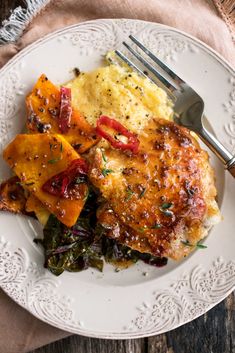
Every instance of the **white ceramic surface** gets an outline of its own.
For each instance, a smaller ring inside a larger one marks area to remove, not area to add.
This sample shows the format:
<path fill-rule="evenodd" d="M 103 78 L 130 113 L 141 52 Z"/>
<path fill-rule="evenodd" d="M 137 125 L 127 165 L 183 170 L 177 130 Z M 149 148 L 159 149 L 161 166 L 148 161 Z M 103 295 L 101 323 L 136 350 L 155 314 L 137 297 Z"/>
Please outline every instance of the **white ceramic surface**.
<path fill-rule="evenodd" d="M 133 338 L 152 335 L 167 331 L 194 319 L 208 310 L 228 295 L 235 286 L 235 262 L 234 239 L 235 219 L 234 215 L 235 183 L 231 176 L 224 172 L 219 162 L 212 156 L 212 162 L 216 171 L 219 196 L 219 202 L 224 219 L 220 224 L 213 228 L 204 243 L 209 247 L 203 250 L 197 250 L 187 259 L 179 263 L 171 262 L 165 267 L 157 269 L 140 263 L 126 270 L 117 273 L 107 264 L 102 274 L 94 270 L 88 270 L 81 273 L 65 273 L 57 278 L 43 268 L 43 252 L 33 241 L 33 237 L 41 235 L 43 230 L 37 222 L 26 217 L 0 213 L 0 285 L 7 294 L 38 318 L 55 326 L 78 334 L 106 338 Z M 89 70 L 102 64 L 103 55 L 110 49 L 120 48 L 122 40 L 130 33 L 135 34 L 140 39 L 201 94 L 205 101 L 206 115 L 217 137 L 232 151 L 235 145 L 235 73 L 221 57 L 200 42 L 187 35 L 169 27 L 141 21 L 127 20 L 97 20 L 69 27 L 47 36 L 28 47 L 10 61 L 0 72 L 0 151 L 16 134 L 22 131 L 25 121 L 25 96 L 41 73 L 46 73 L 54 83 L 63 83 L 73 77 L 72 69 L 77 66 L 83 71 Z M 0 158 L 0 175 L 1 179 L 10 175 L 9 167 Z"/>

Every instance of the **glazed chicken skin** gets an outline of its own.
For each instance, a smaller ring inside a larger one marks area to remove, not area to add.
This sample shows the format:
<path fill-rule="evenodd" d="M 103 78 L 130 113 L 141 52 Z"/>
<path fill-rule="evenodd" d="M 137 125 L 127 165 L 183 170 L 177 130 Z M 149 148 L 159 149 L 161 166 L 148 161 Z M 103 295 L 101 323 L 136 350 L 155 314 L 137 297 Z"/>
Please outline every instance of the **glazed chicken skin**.
<path fill-rule="evenodd" d="M 178 260 L 186 256 L 194 249 L 198 242 L 207 235 L 209 228 L 220 220 L 220 213 L 215 199 L 216 195 L 216 189 L 214 183 L 214 174 L 207 154 L 199 145 L 197 141 L 188 130 L 164 119 L 152 119 L 138 137 L 140 142 L 138 154 L 131 154 L 120 150 L 114 149 L 102 141 L 90 151 L 89 157 L 90 163 L 89 178 L 95 187 L 99 189 L 105 201 L 98 211 L 98 221 L 107 230 L 106 235 L 133 249 L 161 257 L 166 257 Z"/>

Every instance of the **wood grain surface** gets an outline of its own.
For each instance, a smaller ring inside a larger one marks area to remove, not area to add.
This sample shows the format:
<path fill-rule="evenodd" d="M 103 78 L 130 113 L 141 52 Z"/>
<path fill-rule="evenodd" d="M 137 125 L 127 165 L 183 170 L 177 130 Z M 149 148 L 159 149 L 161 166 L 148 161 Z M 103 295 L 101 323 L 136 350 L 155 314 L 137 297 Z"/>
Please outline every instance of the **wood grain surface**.
<path fill-rule="evenodd" d="M 165 334 L 160 335 L 147 338 L 131 340 L 108 340 L 94 339 L 73 335 L 67 338 L 38 349 L 29 353 L 235 353 L 235 296 L 234 293 L 203 316 L 179 328 Z M 24 5 L 24 0 L 0 0 L 0 22 L 10 15 L 10 10 L 20 5 Z"/>

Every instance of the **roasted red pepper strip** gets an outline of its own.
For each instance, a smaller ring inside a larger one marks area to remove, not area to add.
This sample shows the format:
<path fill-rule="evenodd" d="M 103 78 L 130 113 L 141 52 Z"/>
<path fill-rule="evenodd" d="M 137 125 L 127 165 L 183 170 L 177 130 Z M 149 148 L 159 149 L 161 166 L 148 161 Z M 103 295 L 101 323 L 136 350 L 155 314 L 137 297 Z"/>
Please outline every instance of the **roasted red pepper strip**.
<path fill-rule="evenodd" d="M 67 169 L 60 173 L 54 176 L 44 183 L 42 187 L 42 190 L 50 194 L 61 197 L 65 197 L 67 193 L 68 189 L 68 187 L 76 180 L 74 179 L 80 176 L 84 176 L 87 174 L 88 170 L 88 165 L 86 161 L 84 159 L 80 158 L 80 159 L 73 160 Z"/>
<path fill-rule="evenodd" d="M 97 125 L 96 130 L 97 134 L 109 141 L 111 145 L 115 148 L 125 150 L 129 150 L 133 152 L 135 155 L 138 151 L 139 145 L 139 141 L 136 134 L 133 133 L 128 130 L 120 123 L 114 119 L 110 118 L 107 116 L 100 116 L 98 120 L 97 121 Z M 119 140 L 117 140 L 112 136 L 108 133 L 102 129 L 102 126 L 106 126 L 111 128 L 127 138 L 129 143 L 125 143 Z"/>
<path fill-rule="evenodd" d="M 71 90 L 70 88 L 62 87 L 60 88 L 61 100 L 60 111 L 58 119 L 58 122 L 59 128 L 62 133 L 66 133 L 69 130 L 72 112 L 71 99 Z"/>

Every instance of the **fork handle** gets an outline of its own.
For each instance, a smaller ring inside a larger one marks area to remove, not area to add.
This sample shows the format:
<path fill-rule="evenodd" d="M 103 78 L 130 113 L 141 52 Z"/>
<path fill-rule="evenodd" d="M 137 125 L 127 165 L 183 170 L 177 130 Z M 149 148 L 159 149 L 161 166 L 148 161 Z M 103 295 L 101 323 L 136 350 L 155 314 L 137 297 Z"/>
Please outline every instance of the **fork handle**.
<path fill-rule="evenodd" d="M 232 155 L 223 144 L 218 141 L 216 137 L 203 127 L 198 133 L 201 138 L 204 142 L 217 156 L 223 163 L 232 176 L 235 178 L 235 156 Z"/>
<path fill-rule="evenodd" d="M 227 165 L 227 169 L 231 175 L 235 178 L 235 158 L 233 158 L 233 159 L 230 164 L 229 162 Z"/>
<path fill-rule="evenodd" d="M 198 132 L 199 135 L 203 141 L 217 156 L 226 166 L 233 158 L 233 156 L 221 142 L 217 140 L 217 138 L 207 130 L 203 127 Z"/>

